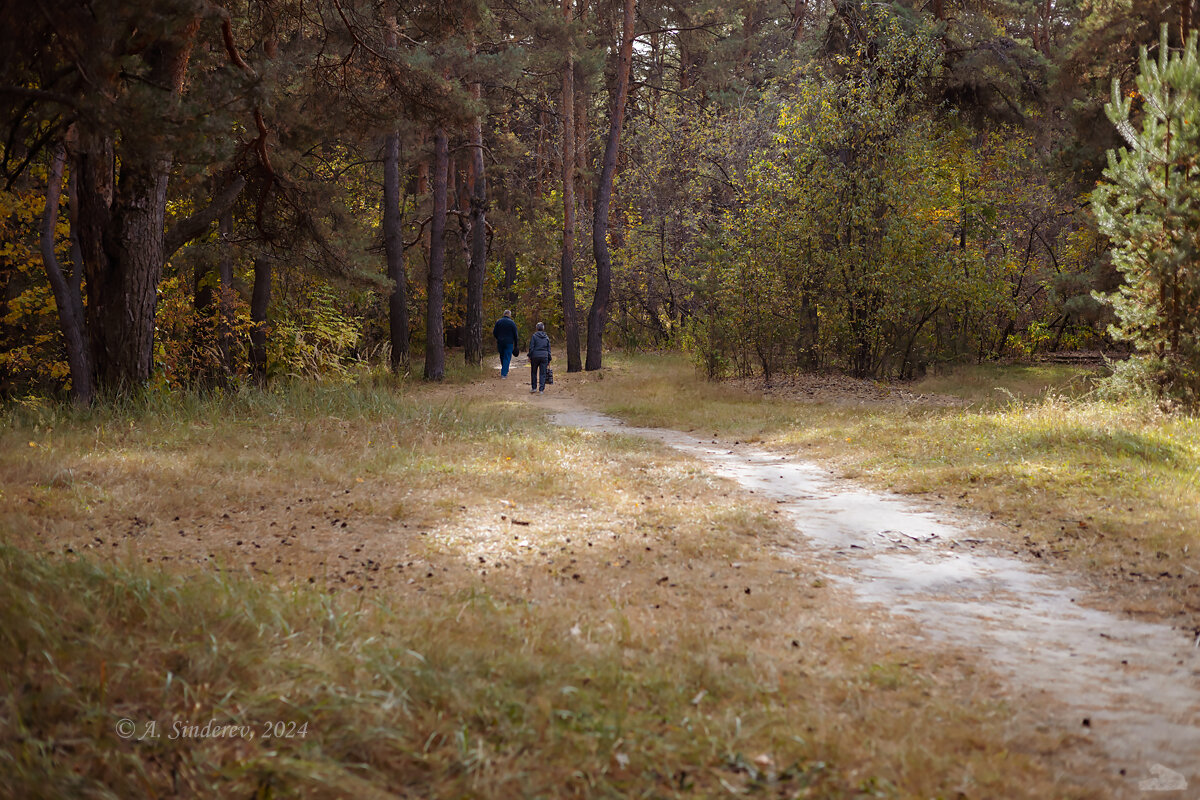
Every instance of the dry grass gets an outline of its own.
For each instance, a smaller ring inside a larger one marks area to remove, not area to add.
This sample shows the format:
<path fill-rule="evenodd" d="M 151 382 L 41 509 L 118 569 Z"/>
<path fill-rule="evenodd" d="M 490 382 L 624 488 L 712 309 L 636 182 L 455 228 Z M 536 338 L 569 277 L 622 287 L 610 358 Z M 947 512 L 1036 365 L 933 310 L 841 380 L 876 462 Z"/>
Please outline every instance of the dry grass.
<path fill-rule="evenodd" d="M 993 679 L 959 656 L 915 648 L 902 624 L 848 604 L 812 564 L 773 554 L 784 532 L 773 509 L 708 476 L 680 456 L 633 439 L 552 428 L 529 404 L 466 383 L 425 388 L 379 381 L 350 387 L 303 384 L 221 398 L 176 398 L 84 413 L 43 406 L 9 409 L 0 439 L 0 532 L 17 547 L 0 549 L 0 672 L 7 680 L 0 710 L 0 796 L 541 797 L 712 796 L 749 791 L 778 797 L 1095 796 L 1098 790 L 1063 775 L 1064 759 L 1087 756 L 1080 743 L 1053 730 L 1039 731 L 1003 700 Z M 168 739 L 172 721 L 249 724 L 257 739 Z M 159 723 L 159 740 L 126 741 L 113 733 L 120 718 Z M 272 720 L 308 725 L 305 738 L 263 740 L 261 727 Z"/>
<path fill-rule="evenodd" d="M 1133 613 L 1174 616 L 1178 623 L 1200 632 L 1200 419 L 1163 414 L 1148 405 L 1107 403 L 1087 395 L 1091 375 L 1067 366 L 966 368 L 904 387 L 905 391 L 960 397 L 965 405 L 914 403 L 845 404 L 836 394 L 802 401 L 704 382 L 682 358 L 620 359 L 604 383 L 581 386 L 581 397 L 617 415 L 644 424 L 690 428 L 836 463 L 843 475 L 969 509 L 991 524 L 986 532 L 997 541 L 1032 557 L 1059 563 L 1090 578 L 1112 600 Z"/>

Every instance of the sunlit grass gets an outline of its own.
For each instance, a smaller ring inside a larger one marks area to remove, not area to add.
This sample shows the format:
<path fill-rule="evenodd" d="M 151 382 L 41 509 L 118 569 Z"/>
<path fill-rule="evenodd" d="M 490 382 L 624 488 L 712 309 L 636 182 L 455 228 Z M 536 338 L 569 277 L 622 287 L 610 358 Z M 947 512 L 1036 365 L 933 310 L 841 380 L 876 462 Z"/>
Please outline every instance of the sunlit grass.
<path fill-rule="evenodd" d="M 1083 796 L 1039 762 L 1043 754 L 1071 748 L 1063 735 L 1018 727 L 991 680 L 951 656 L 911 649 L 903 632 L 878 634 L 896 624 L 847 605 L 810 565 L 772 552 L 788 536 L 770 504 L 741 494 L 676 454 L 634 438 L 555 428 L 530 406 L 459 386 L 428 387 L 380 380 L 334 386 L 300 383 L 221 396 L 160 398 L 84 412 L 50 405 L 7 409 L 0 445 L 0 531 L 21 549 L 0 549 L 0 666 L 7 682 L 0 710 L 0 794 L 7 796 L 140 796 L 178 791 L 225 796 L 448 796 L 710 796 L 752 789 L 774 796 L 939 796 L 962 789 L 1004 797 Z M 305 739 L 128 742 L 115 736 L 118 719 L 309 723 Z M 789 407 L 763 402 L 756 425 L 789 418 Z M 700 405 L 708 388 L 690 387 Z"/>
<path fill-rule="evenodd" d="M 932 495 L 987 514 L 996 523 L 992 533 L 1040 555 L 1065 558 L 1075 567 L 1118 582 L 1108 584 L 1137 608 L 1200 615 L 1200 419 L 1162 413 L 1147 403 L 1120 403 L 1098 399 L 1089 391 L 1093 373 L 1065 366 L 966 367 L 904 387 L 913 392 L 950 394 L 971 401 L 964 406 L 837 404 L 766 397 L 703 380 L 689 363 L 679 357 L 621 357 L 604 382 L 584 385 L 581 395 L 609 412 L 641 424 L 691 429 L 836 462 L 842 473 L 899 491 Z M 1129 572 L 1137 579 L 1134 591 L 1122 587 Z"/>

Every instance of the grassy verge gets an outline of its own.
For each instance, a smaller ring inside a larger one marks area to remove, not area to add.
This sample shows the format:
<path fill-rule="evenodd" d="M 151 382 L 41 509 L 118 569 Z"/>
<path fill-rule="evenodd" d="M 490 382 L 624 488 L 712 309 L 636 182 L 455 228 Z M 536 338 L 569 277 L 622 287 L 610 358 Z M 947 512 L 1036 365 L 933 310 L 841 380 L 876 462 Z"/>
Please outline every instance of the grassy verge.
<path fill-rule="evenodd" d="M 380 382 L 334 388 L 299 382 L 270 393 L 159 400 L 85 413 L 44 406 L 9 409 L 0 438 L 0 530 L 12 545 L 0 549 L 0 675 L 0 796 L 511 797 L 711 796 L 752 791 L 779 797 L 1096 796 L 1096 788 L 1073 784 L 1053 763 L 1085 754 L 1068 734 L 1034 729 L 967 660 L 915 648 L 897 622 L 857 610 L 804 564 L 772 556 L 771 543 L 784 534 L 772 509 L 699 472 L 685 459 L 633 439 L 554 429 L 530 406 L 491 392 Z M 209 724 L 241 726 L 213 737 Z"/>
<path fill-rule="evenodd" d="M 992 522 L 989 532 L 999 542 L 1049 561 L 1060 562 L 1100 581 L 1128 611 L 1171 615 L 1200 630 L 1200 419 L 1162 414 L 1150 407 L 1103 402 L 1087 394 L 1088 375 L 1070 367 L 985 367 L 961 370 L 904 387 L 911 392 L 934 392 L 959 398 L 960 404 L 843 404 L 833 394 L 811 403 L 703 381 L 683 359 L 668 357 L 619 358 L 603 382 L 580 384 L 581 398 L 640 424 L 690 428 L 834 462 L 844 474 L 901 492 L 922 494 L 979 512 Z"/>

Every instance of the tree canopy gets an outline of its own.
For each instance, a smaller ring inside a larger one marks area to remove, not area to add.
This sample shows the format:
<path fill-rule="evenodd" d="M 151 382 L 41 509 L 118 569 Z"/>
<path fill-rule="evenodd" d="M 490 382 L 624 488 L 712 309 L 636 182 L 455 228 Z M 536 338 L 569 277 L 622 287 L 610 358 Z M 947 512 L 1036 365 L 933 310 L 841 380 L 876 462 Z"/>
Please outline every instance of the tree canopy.
<path fill-rule="evenodd" d="M 595 0 L 394 3 L 375 0 L 40 0 L 0 11 L 6 45 L 0 57 L 0 231 L 0 394 L 69 392 L 81 402 L 150 385 L 210 386 L 283 374 L 331 374 L 374 360 L 406 372 L 411 349 L 424 355 L 424 377 L 438 380 L 448 351 L 480 364 L 486 319 L 511 306 L 525 332 L 541 320 L 566 350 L 568 369 L 601 369 L 606 347 L 675 347 L 689 350 L 712 377 L 830 369 L 873 377 L 909 377 L 942 363 L 1018 356 L 1061 347 L 1106 346 L 1121 338 L 1195 366 L 1190 292 L 1189 197 L 1194 48 L 1190 5 L 939 1 L 924 3 Z M 1143 76 L 1129 96 L 1141 48 Z M 1188 381 L 1181 366 L 1166 382 Z"/>

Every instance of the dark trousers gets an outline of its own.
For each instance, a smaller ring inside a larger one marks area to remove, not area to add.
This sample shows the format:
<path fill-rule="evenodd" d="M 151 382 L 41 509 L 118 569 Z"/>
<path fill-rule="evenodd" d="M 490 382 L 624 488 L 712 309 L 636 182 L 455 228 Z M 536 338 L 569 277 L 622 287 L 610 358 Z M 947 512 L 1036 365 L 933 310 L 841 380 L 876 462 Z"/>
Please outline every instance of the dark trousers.
<path fill-rule="evenodd" d="M 530 358 L 531 373 L 531 388 L 536 389 L 540 391 L 544 390 L 546 381 L 546 373 L 548 365 L 548 360 L 540 358 Z"/>
<path fill-rule="evenodd" d="M 506 377 L 509 371 L 511 360 L 513 355 L 514 343 L 504 343 L 498 345 L 499 353 L 501 361 L 501 376 Z"/>

